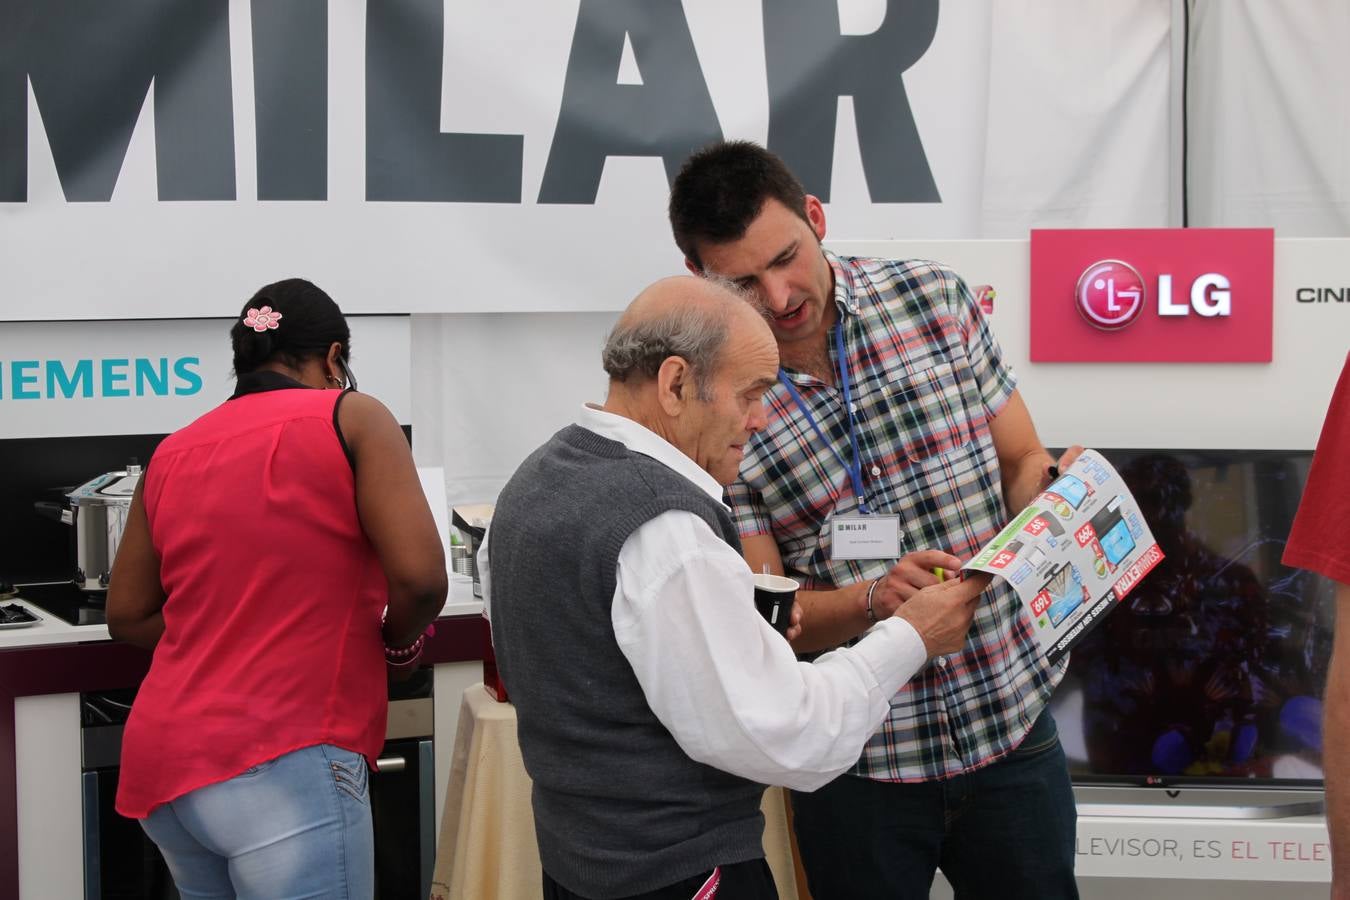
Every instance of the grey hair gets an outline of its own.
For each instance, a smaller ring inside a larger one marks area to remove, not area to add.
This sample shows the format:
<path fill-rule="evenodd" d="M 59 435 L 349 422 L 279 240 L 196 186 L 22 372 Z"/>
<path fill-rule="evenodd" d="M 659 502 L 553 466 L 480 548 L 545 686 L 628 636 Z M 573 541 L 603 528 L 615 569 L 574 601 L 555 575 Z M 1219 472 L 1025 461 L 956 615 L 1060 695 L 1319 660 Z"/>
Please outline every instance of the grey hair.
<path fill-rule="evenodd" d="M 654 379 L 666 359 L 677 356 L 689 363 L 697 397 L 706 402 L 713 399 L 711 377 L 718 367 L 727 335 L 731 312 L 735 307 L 730 304 L 718 304 L 712 308 L 699 304 L 675 306 L 658 314 L 631 323 L 619 322 L 607 337 L 602 353 L 602 367 L 613 381 L 626 383 L 631 379 Z M 739 299 L 745 293 L 721 279 L 707 279 L 729 289 Z"/>

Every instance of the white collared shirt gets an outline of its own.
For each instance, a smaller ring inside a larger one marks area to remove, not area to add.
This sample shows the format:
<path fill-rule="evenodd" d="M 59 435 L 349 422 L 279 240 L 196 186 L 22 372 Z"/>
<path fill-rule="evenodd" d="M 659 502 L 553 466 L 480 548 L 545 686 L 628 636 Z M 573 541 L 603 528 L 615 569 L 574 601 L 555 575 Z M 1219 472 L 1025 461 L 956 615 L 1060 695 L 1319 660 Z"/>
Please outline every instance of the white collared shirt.
<path fill-rule="evenodd" d="M 611 616 L 618 645 L 630 663 L 651 709 L 690 758 L 759 783 L 813 791 L 854 764 L 866 742 L 889 713 L 891 696 L 926 664 L 926 652 L 918 633 L 904 620 L 893 618 L 878 624 L 856 645 L 824 654 L 811 663 L 798 662 L 787 642 L 766 623 L 753 604 L 753 575 L 746 562 L 695 513 L 670 509 L 633 531 L 620 550 Z M 666 440 L 630 419 L 586 405 L 576 424 L 670 467 L 720 503 L 723 489 L 711 476 Z M 477 555 L 485 608 L 490 603 L 488 537 Z"/>

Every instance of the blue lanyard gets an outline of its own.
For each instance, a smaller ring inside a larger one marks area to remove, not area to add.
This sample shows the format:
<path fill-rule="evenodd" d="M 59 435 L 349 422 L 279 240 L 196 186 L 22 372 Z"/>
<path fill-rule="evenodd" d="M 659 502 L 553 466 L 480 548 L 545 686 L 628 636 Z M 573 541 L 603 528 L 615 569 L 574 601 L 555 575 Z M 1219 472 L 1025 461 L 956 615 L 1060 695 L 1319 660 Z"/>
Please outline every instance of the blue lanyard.
<path fill-rule="evenodd" d="M 833 328 L 839 364 L 840 378 L 852 455 L 852 464 L 841 456 L 821 428 L 795 386 L 780 367 L 777 378 L 784 386 L 823 444 L 830 449 L 847 471 L 861 514 L 869 514 L 862 479 L 862 473 L 852 400 L 850 371 L 843 338 L 843 320 Z"/>

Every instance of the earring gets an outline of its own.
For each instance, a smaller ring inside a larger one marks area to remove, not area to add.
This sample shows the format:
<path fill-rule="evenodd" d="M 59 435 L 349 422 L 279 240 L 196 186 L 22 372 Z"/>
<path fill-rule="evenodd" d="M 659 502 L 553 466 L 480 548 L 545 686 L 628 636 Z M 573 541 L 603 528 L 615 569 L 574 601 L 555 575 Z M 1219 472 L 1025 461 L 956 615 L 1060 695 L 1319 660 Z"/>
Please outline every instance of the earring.
<path fill-rule="evenodd" d="M 327 375 L 325 379 L 329 382 L 337 385 L 339 389 L 342 389 L 344 386 L 341 380 L 331 375 Z"/>

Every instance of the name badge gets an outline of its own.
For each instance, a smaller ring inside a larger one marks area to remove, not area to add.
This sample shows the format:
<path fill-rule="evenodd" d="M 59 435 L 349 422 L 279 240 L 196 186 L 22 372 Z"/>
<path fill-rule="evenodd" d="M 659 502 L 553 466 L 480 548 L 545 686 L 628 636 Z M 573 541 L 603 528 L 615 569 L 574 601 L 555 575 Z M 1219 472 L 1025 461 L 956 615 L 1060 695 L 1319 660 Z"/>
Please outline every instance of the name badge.
<path fill-rule="evenodd" d="M 854 515 L 833 517 L 831 521 L 831 560 L 858 560 L 899 559 L 902 534 L 900 527 L 900 517 L 896 515 Z"/>

